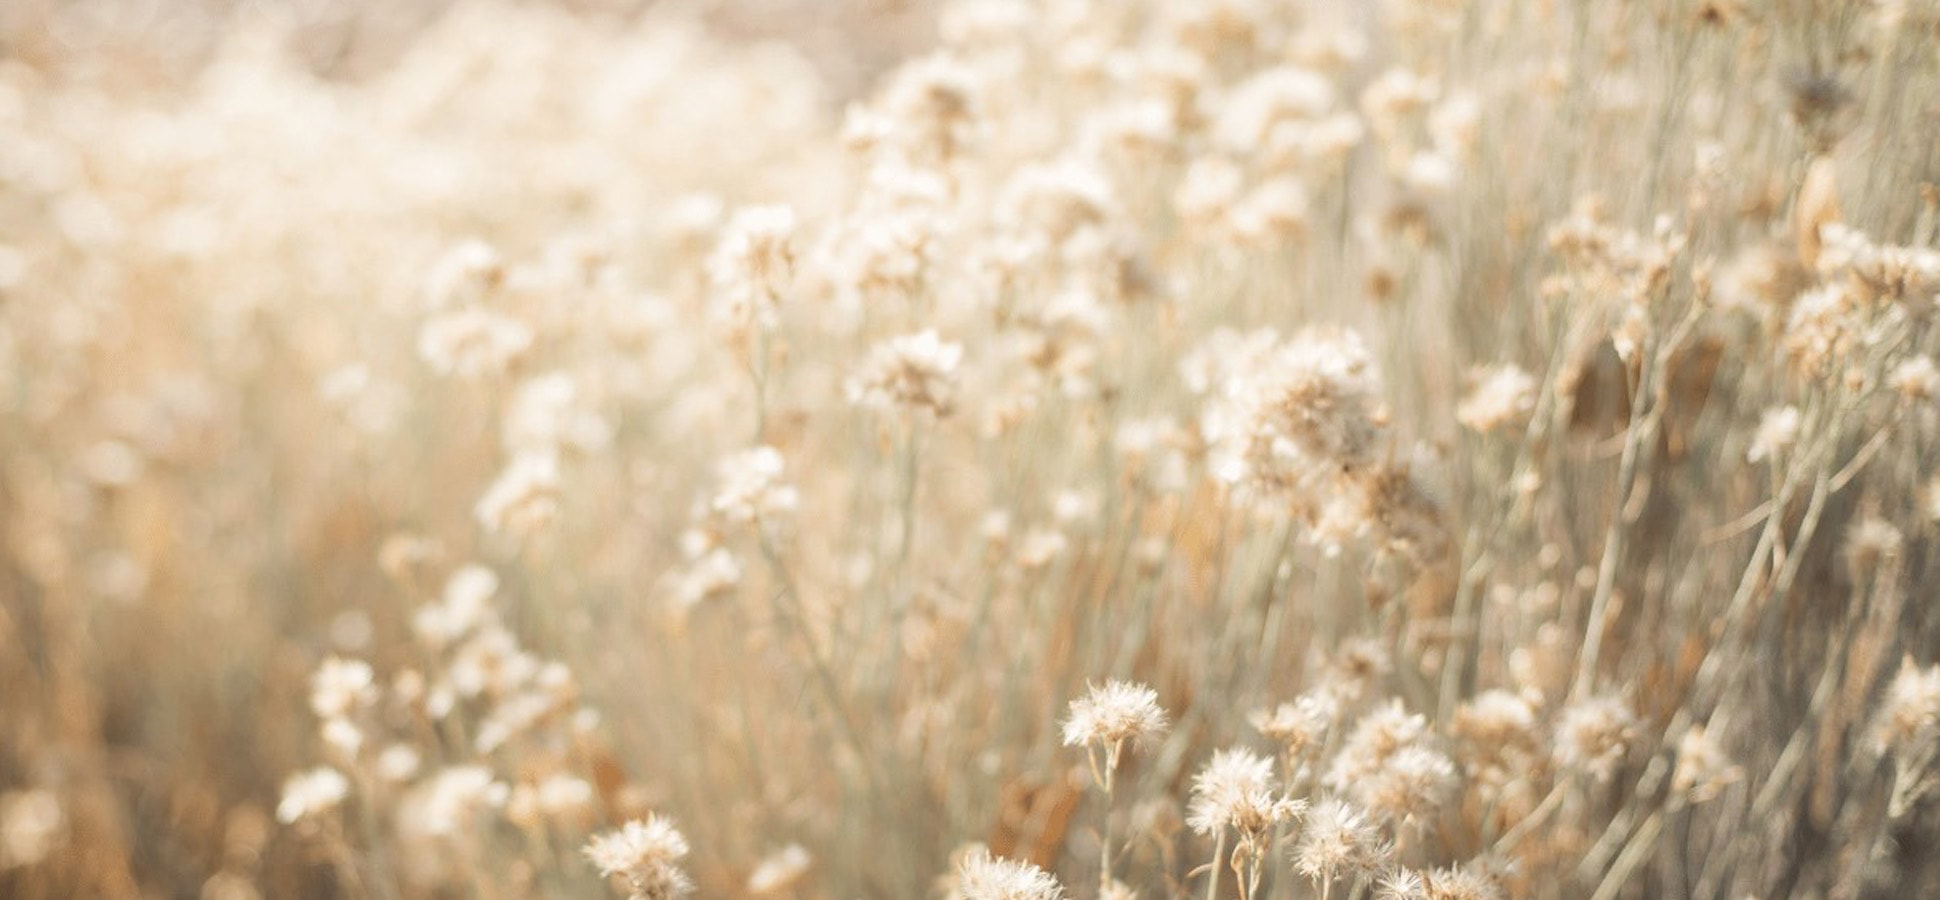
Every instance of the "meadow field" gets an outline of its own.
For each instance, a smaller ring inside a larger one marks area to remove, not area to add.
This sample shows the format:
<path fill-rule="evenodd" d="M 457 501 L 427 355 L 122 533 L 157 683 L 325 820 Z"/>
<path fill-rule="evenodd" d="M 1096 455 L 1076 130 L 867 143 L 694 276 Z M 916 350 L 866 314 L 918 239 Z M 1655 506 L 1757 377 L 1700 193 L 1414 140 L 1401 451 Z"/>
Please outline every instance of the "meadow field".
<path fill-rule="evenodd" d="M 1880 900 L 1940 895 L 1940 9 L 1934 0 L 396 0 L 6 0 L 0 3 L 0 897 L 444 900 L 762 898 L 805 900 Z"/>

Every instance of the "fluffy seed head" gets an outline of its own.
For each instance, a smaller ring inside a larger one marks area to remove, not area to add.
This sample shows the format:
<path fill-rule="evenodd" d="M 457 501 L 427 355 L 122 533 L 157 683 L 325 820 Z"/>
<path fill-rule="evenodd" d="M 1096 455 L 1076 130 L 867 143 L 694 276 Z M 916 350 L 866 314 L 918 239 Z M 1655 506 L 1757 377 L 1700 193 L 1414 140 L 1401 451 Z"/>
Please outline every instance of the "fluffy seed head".
<path fill-rule="evenodd" d="M 686 839 L 666 818 L 650 814 L 647 819 L 626 822 L 620 829 L 595 836 L 583 850 L 604 876 L 621 876 L 628 885 L 631 900 L 671 900 L 691 894 L 693 884 L 679 865 L 690 850 Z"/>
<path fill-rule="evenodd" d="M 14 867 L 34 865 L 59 850 L 67 836 L 67 818 L 58 796 L 46 789 L 30 789 L 0 794 L 0 873 Z"/>
<path fill-rule="evenodd" d="M 1257 711 L 1250 718 L 1251 724 L 1266 737 L 1282 745 L 1291 756 L 1297 757 L 1324 743 L 1328 732 L 1340 715 L 1339 700 L 1329 691 L 1311 691 L 1288 703 L 1284 703 L 1273 709 Z"/>
<path fill-rule="evenodd" d="M 954 407 L 955 375 L 962 358 L 962 345 L 942 341 L 933 329 L 897 337 L 877 345 L 845 387 L 850 401 L 866 407 L 929 412 L 938 416 L 948 415 Z"/>
<path fill-rule="evenodd" d="M 1162 734 L 1168 725 L 1165 713 L 1158 704 L 1156 691 L 1144 685 L 1111 679 L 1103 685 L 1092 687 L 1086 695 L 1070 702 L 1070 715 L 1063 726 L 1063 741 L 1066 746 L 1091 746 L 1109 747 L 1127 742 L 1141 744 Z"/>
<path fill-rule="evenodd" d="M 1494 880 L 1479 872 L 1469 868 L 1444 868 L 1426 874 L 1424 897 L 1428 900 L 1501 900 L 1503 893 Z"/>
<path fill-rule="evenodd" d="M 807 849 L 799 844 L 790 844 L 765 858 L 749 877 L 747 887 L 749 893 L 757 896 L 780 895 L 801 881 L 813 864 L 813 858 Z"/>
<path fill-rule="evenodd" d="M 1756 430 L 1747 455 L 1747 460 L 1754 463 L 1773 457 L 1796 442 L 1801 426 L 1801 415 L 1797 407 L 1789 405 L 1768 410 L 1764 413 Z"/>
<path fill-rule="evenodd" d="M 1459 781 L 1453 762 L 1441 752 L 1418 743 L 1401 749 L 1385 760 L 1370 776 L 1350 786 L 1350 794 L 1379 821 L 1390 823 L 1417 822 L 1433 816 L 1454 791 Z"/>
<path fill-rule="evenodd" d="M 1695 802 L 1700 803 L 1714 798 L 1727 786 L 1742 779 L 1744 775 L 1742 767 L 1735 765 L 1719 743 L 1700 726 L 1693 726 L 1679 741 L 1677 749 L 1677 762 L 1673 777 L 1673 790 L 1687 794 Z"/>
<path fill-rule="evenodd" d="M 1272 761 L 1243 748 L 1233 748 L 1215 752 L 1208 764 L 1194 778 L 1188 825 L 1201 834 L 1212 835 L 1242 818 L 1271 791 Z"/>
<path fill-rule="evenodd" d="M 1430 900 L 1431 896 L 1424 874 L 1408 869 L 1397 869 L 1383 876 L 1379 881 L 1375 896 L 1376 900 Z"/>
<path fill-rule="evenodd" d="M 1503 364 L 1483 369 L 1476 373 L 1472 390 L 1458 406 L 1456 412 L 1457 421 L 1475 431 L 1484 433 L 1515 426 L 1525 421 L 1534 409 L 1536 398 L 1536 383 L 1529 374 L 1513 364 Z"/>
<path fill-rule="evenodd" d="M 779 451 L 772 447 L 763 445 L 727 458 L 718 467 L 721 485 L 712 502 L 713 510 L 732 522 L 746 522 L 771 519 L 792 512 L 799 503 L 799 496 L 795 488 L 783 481 L 784 460 Z"/>
<path fill-rule="evenodd" d="M 1385 863 L 1390 851 L 1363 810 L 1337 799 L 1321 802 L 1307 814 L 1301 839 L 1293 850 L 1295 868 L 1304 876 L 1317 881 L 1324 879 L 1348 879 L 1374 873 Z"/>
<path fill-rule="evenodd" d="M 348 794 L 349 782 L 339 771 L 329 768 L 319 768 L 291 776 L 285 783 L 282 797 L 278 805 L 276 814 L 279 821 L 288 824 L 327 812 L 339 806 Z"/>
<path fill-rule="evenodd" d="M 310 701 L 312 710 L 320 719 L 329 720 L 343 717 L 375 701 L 378 695 L 371 666 L 360 660 L 333 657 L 324 661 L 312 679 Z"/>
<path fill-rule="evenodd" d="M 1872 723 L 1871 738 L 1876 751 L 1883 754 L 1897 751 L 1923 742 L 1930 743 L 1940 738 L 1940 664 L 1921 669 L 1908 657 L 1887 689 Z"/>
<path fill-rule="evenodd" d="M 966 857 L 959 868 L 954 897 L 958 900 L 1062 900 L 1065 891 L 1052 875 L 1029 863 L 993 857 L 987 851 L 979 850 Z"/>
<path fill-rule="evenodd" d="M 1626 754 L 1635 735 L 1638 720 L 1622 699 L 1614 696 L 1603 696 L 1582 701 L 1564 709 L 1557 727 L 1554 755 L 1556 762 L 1564 771 L 1587 774 L 1599 782 L 1609 782 Z"/>

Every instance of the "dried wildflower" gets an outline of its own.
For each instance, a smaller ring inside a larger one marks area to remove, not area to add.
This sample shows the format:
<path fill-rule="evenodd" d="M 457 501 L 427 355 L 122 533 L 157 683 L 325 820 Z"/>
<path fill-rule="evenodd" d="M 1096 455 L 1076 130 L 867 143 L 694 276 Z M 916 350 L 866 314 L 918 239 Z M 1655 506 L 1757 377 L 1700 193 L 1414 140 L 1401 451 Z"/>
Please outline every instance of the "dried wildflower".
<path fill-rule="evenodd" d="M 1319 70 L 1338 70 L 1350 67 L 1364 59 L 1368 51 L 1368 38 L 1363 32 L 1350 28 L 1317 23 L 1300 29 L 1293 37 L 1289 55 L 1298 62 Z"/>
<path fill-rule="evenodd" d="M 1905 542 L 1902 533 L 1891 523 L 1874 515 L 1867 515 L 1849 528 L 1844 549 L 1848 567 L 1857 576 L 1868 575 L 1885 563 L 1899 560 Z"/>
<path fill-rule="evenodd" d="M 1308 225 L 1309 200 L 1307 190 L 1298 180 L 1288 177 L 1269 179 L 1255 187 L 1229 215 L 1232 230 L 1237 238 L 1251 242 L 1297 239 L 1306 233 Z"/>
<path fill-rule="evenodd" d="M 575 821 L 592 811 L 597 797 L 591 782 L 565 774 L 554 774 L 541 781 L 536 788 L 537 801 L 540 810 L 556 821 L 570 822 Z"/>
<path fill-rule="evenodd" d="M 1222 105 L 1213 130 L 1221 147 L 1234 154 L 1248 154 L 1277 141 L 1275 132 L 1316 119 L 1332 111 L 1337 99 L 1333 83 L 1323 75 L 1290 65 L 1284 65 L 1261 71 L 1235 87 Z"/>
<path fill-rule="evenodd" d="M 382 779 L 395 783 L 405 782 L 415 777 L 421 768 L 422 758 L 417 749 L 408 744 L 399 743 L 390 745 L 376 755 L 375 770 Z"/>
<path fill-rule="evenodd" d="M 320 735 L 323 743 L 336 754 L 335 758 L 341 761 L 348 762 L 356 760 L 360 754 L 365 741 L 365 735 L 362 727 L 344 719 L 327 719 L 321 724 Z"/>
<path fill-rule="evenodd" d="M 1458 406 L 1456 412 L 1457 421 L 1475 431 L 1485 433 L 1499 429 L 1518 426 L 1526 422 L 1535 406 L 1537 384 L 1529 374 L 1513 364 L 1503 364 L 1479 370 L 1474 377 L 1474 387 Z"/>
<path fill-rule="evenodd" d="M 517 692 L 532 682 L 542 669 L 542 663 L 535 657 L 521 649 L 516 638 L 500 625 L 483 629 L 457 649 L 449 662 L 446 673 L 453 688 L 462 696 L 469 698 L 485 695 L 504 696 Z"/>
<path fill-rule="evenodd" d="M 407 836 L 420 839 L 452 839 L 468 833 L 480 824 L 481 815 L 501 807 L 509 797 L 509 788 L 494 778 L 492 772 L 482 765 L 458 765 L 441 769 L 411 791 L 406 797 L 400 810 L 399 830 Z"/>
<path fill-rule="evenodd" d="M 1255 365 L 1244 359 L 1230 359 L 1218 394 L 1205 413 L 1201 428 L 1212 450 L 1209 461 L 1217 477 L 1253 496 L 1287 500 L 1317 508 L 1344 489 L 1343 478 L 1370 467 L 1385 423 L 1375 398 L 1377 387 L 1372 361 L 1360 339 L 1351 333 L 1307 331 L 1282 344 L 1268 332 L 1265 353 L 1252 354 Z"/>
<path fill-rule="evenodd" d="M 1872 726 L 1872 742 L 1876 751 L 1883 753 L 1905 746 L 1925 742 L 1940 734 L 1940 665 L 1920 669 L 1909 656 L 1903 660 L 1902 665 L 1883 697 Z"/>
<path fill-rule="evenodd" d="M 938 31 L 951 47 L 1005 50 L 1013 48 L 1021 41 L 1027 40 L 1031 30 L 1038 25 L 1036 8 L 1023 0 L 980 0 L 973 2 L 948 5 L 942 12 Z"/>
<path fill-rule="evenodd" d="M 955 371 L 962 359 L 962 345 L 941 341 L 932 329 L 894 338 L 877 345 L 847 384 L 847 393 L 850 401 L 870 408 L 926 411 L 937 416 L 946 416 L 954 409 Z"/>
<path fill-rule="evenodd" d="M 707 265 L 716 292 L 715 319 L 736 333 L 755 328 L 771 328 L 776 324 L 778 304 L 793 272 L 795 260 L 794 239 L 799 226 L 794 210 L 785 206 L 756 206 L 741 210 L 730 220 Z"/>
<path fill-rule="evenodd" d="M 1526 696 L 1496 688 L 1479 694 L 1458 708 L 1450 730 L 1452 734 L 1480 745 L 1495 747 L 1528 745 L 1532 743 L 1536 724 L 1534 707 Z"/>
<path fill-rule="evenodd" d="M 688 842 L 668 819 L 651 814 L 644 820 L 627 821 L 620 829 L 594 836 L 584 848 L 585 853 L 605 877 L 620 876 L 628 886 L 630 900 L 673 900 L 691 893 L 694 885 L 679 865 L 689 852 Z"/>
<path fill-rule="evenodd" d="M 54 854 L 66 840 L 67 818 L 58 797 L 50 791 L 43 789 L 30 789 L 0 794 L 0 872 L 17 867 L 31 866 Z"/>
<path fill-rule="evenodd" d="M 1201 3 L 1168 5 L 1160 8 L 1164 14 L 1160 22 L 1169 40 L 1198 54 L 1215 59 L 1227 54 L 1246 55 L 1256 46 L 1268 22 L 1267 5 L 1256 0 L 1211 0 Z"/>
<path fill-rule="evenodd" d="M 699 191 L 680 195 L 672 199 L 654 219 L 654 230 L 665 237 L 671 246 L 687 255 L 703 255 L 713 244 L 726 215 L 726 204 L 720 196 L 711 192 Z"/>
<path fill-rule="evenodd" d="M 1459 172 L 1453 160 L 1441 154 L 1432 152 L 1420 152 L 1410 156 L 1398 174 L 1399 182 L 1421 195 L 1433 196 L 1447 193 L 1456 183 Z"/>
<path fill-rule="evenodd" d="M 408 396 L 402 386 L 377 377 L 369 366 L 357 362 L 337 368 L 324 375 L 318 382 L 318 397 L 339 414 L 348 425 L 363 435 L 375 437 L 392 433 L 407 409 Z"/>
<path fill-rule="evenodd" d="M 1790 360 L 1800 373 L 1811 376 L 1824 375 L 1848 354 L 1858 339 L 1854 332 L 1854 298 L 1841 285 L 1825 285 L 1801 294 L 1793 303 L 1782 334 L 1781 343 Z"/>
<path fill-rule="evenodd" d="M 1212 762 L 1195 778 L 1193 803 L 1188 822 L 1198 833 L 1214 835 L 1223 848 L 1229 828 L 1235 837 L 1228 862 L 1242 885 L 1242 896 L 1252 896 L 1256 890 L 1278 826 L 1293 821 L 1306 807 L 1305 802 L 1281 795 L 1263 785 L 1264 777 L 1270 774 L 1270 763 L 1241 749 L 1216 753 Z"/>
<path fill-rule="evenodd" d="M 1385 646 L 1377 640 L 1362 637 L 1345 640 L 1328 660 L 1329 673 L 1336 678 L 1325 686 L 1336 692 L 1346 701 L 1357 702 L 1369 695 L 1393 670 L 1392 658 Z"/>
<path fill-rule="evenodd" d="M 532 730 L 537 724 L 561 707 L 563 698 L 551 691 L 520 691 L 500 699 L 479 723 L 473 743 L 480 754 L 489 754 L 495 752 L 517 737 Z"/>
<path fill-rule="evenodd" d="M 1767 410 L 1762 417 L 1747 453 L 1747 461 L 1755 463 L 1767 459 L 1774 459 L 1782 452 L 1796 442 L 1801 428 L 1801 414 L 1797 407 L 1788 405 Z"/>
<path fill-rule="evenodd" d="M 749 893 L 756 896 L 780 895 L 794 887 L 806 876 L 813 863 L 813 858 L 807 849 L 799 844 L 790 844 L 766 857 L 749 876 L 746 886 Z"/>
<path fill-rule="evenodd" d="M 1889 374 L 1886 385 L 1908 400 L 1930 403 L 1940 398 L 1940 369 L 1929 355 L 1918 355 L 1906 360 L 1895 367 Z"/>
<path fill-rule="evenodd" d="M 531 535 L 551 524 L 558 512 L 560 475 L 557 457 L 550 454 L 528 453 L 515 456 L 474 506 L 476 519 L 489 530 L 521 537 Z"/>
<path fill-rule="evenodd" d="M 1363 89 L 1359 98 L 1359 106 L 1376 133 L 1385 137 L 1391 137 L 1401 130 L 1402 123 L 1416 117 L 1440 98 L 1441 88 L 1438 79 L 1397 65 L 1385 70 Z"/>
<path fill-rule="evenodd" d="M 1503 900 L 1504 892 L 1494 880 L 1470 868 L 1443 868 L 1427 873 L 1424 879 L 1424 897 L 1428 900 Z"/>
<path fill-rule="evenodd" d="M 1742 767 L 1734 764 L 1714 737 L 1708 734 L 1702 726 L 1693 726 L 1679 741 L 1677 748 L 1677 760 L 1672 782 L 1672 789 L 1687 796 L 1693 803 L 1702 803 L 1714 798 L 1726 787 L 1742 779 L 1744 775 Z"/>
<path fill-rule="evenodd" d="M 1337 798 L 1321 802 L 1306 813 L 1301 838 L 1292 850 L 1296 870 L 1304 876 L 1317 881 L 1349 880 L 1374 874 L 1384 865 L 1391 851 L 1364 812 Z"/>
<path fill-rule="evenodd" d="M 448 250 L 434 265 L 427 279 L 426 293 L 429 304 L 434 310 L 474 304 L 483 300 L 503 283 L 505 276 L 504 262 L 495 248 L 481 240 L 471 239 L 462 242 Z"/>
<path fill-rule="evenodd" d="M 931 184 L 941 180 L 928 173 L 914 173 L 900 167 L 878 165 L 870 174 L 872 195 L 867 208 L 845 223 L 825 252 L 829 279 L 849 293 L 842 298 L 860 307 L 880 299 L 917 297 L 925 288 L 925 276 L 935 266 L 940 237 L 950 226 L 941 210 L 947 188 Z"/>
<path fill-rule="evenodd" d="M 508 406 L 501 427 L 503 445 L 511 453 L 556 454 L 566 450 L 588 453 L 603 449 L 613 438 L 613 426 L 588 406 L 576 380 L 565 372 L 553 372 L 529 379 L 519 386 Z"/>
<path fill-rule="evenodd" d="M 1869 742 L 1876 755 L 1893 757 L 1895 770 L 1889 813 L 1896 818 L 1908 812 L 1940 783 L 1940 772 L 1936 772 L 1935 760 L 1940 757 L 1940 664 L 1920 669 L 1908 655 L 1883 696 L 1869 728 Z"/>
<path fill-rule="evenodd" d="M 1755 312 L 1763 308 L 1775 308 L 1787 302 L 1804 288 L 1807 274 L 1794 258 L 1771 244 L 1759 244 L 1740 250 L 1718 273 L 1711 296 L 1722 308 Z"/>
<path fill-rule="evenodd" d="M 1116 201 L 1111 183 L 1095 164 L 1082 160 L 1068 159 L 1056 163 L 1028 165 L 1020 170 L 1005 187 L 999 205 L 1007 217 L 1055 246 L 1062 244 L 1081 231 L 1100 227 L 1116 213 Z"/>
<path fill-rule="evenodd" d="M 1378 900 L 1431 900 L 1426 877 L 1421 873 L 1405 868 L 1397 868 L 1382 876 L 1379 881 L 1374 896 Z"/>
<path fill-rule="evenodd" d="M 1051 528 L 1035 527 L 1026 532 L 1019 541 L 1015 556 L 1015 562 L 1022 569 L 1029 571 L 1042 569 L 1064 553 L 1069 545 L 1069 539 L 1061 532 Z"/>
<path fill-rule="evenodd" d="M 1093 686 L 1086 695 L 1070 702 L 1070 715 L 1063 727 L 1063 741 L 1066 746 L 1088 746 L 1111 747 L 1129 742 L 1134 745 L 1141 745 L 1163 733 L 1168 724 L 1165 713 L 1158 705 L 1156 692 L 1145 685 L 1110 679 L 1102 686 Z"/>
<path fill-rule="evenodd" d="M 499 587 L 499 577 L 491 570 L 478 564 L 467 564 L 454 571 L 448 578 L 438 601 L 426 604 L 415 613 L 412 622 L 418 636 L 434 647 L 443 647 L 453 643 L 494 620 L 495 615 L 490 604 Z"/>
<path fill-rule="evenodd" d="M 799 496 L 796 489 L 782 480 L 785 463 L 779 451 L 765 444 L 729 457 L 718 466 L 720 484 L 710 507 L 730 522 L 771 521 L 794 511 L 799 504 Z"/>
<path fill-rule="evenodd" d="M 1417 745 L 1426 740 L 1428 733 L 1426 717 L 1408 713 L 1399 699 L 1394 699 L 1363 716 L 1356 724 L 1334 759 L 1325 778 L 1326 785 L 1338 791 L 1347 791 L 1376 776 L 1387 762 L 1405 748 Z"/>
<path fill-rule="evenodd" d="M 1378 821 L 1397 824 L 1421 822 L 1434 816 L 1454 792 L 1459 782 L 1454 763 L 1444 754 L 1432 748 L 1418 744 L 1401 748 L 1389 757 L 1367 778 L 1350 785 L 1347 793 Z"/>
<path fill-rule="evenodd" d="M 728 548 L 717 544 L 714 537 L 691 529 L 682 537 L 682 551 L 687 560 L 684 566 L 669 572 L 663 586 L 669 601 L 677 614 L 684 614 L 706 600 L 726 595 L 741 583 L 744 573 L 740 562 Z"/>
<path fill-rule="evenodd" d="M 1427 125 L 1431 139 L 1437 151 L 1452 159 L 1464 160 L 1472 153 L 1479 137 L 1480 101 L 1473 93 L 1459 92 L 1445 98 L 1429 114 Z"/>
<path fill-rule="evenodd" d="M 1194 161 L 1186 170 L 1173 196 L 1173 203 L 1181 220 L 1190 225 L 1205 228 L 1226 220 L 1236 207 L 1245 185 L 1245 174 L 1240 167 L 1220 157 L 1206 157 Z"/>
<path fill-rule="evenodd" d="M 470 379 L 502 373 L 532 345 L 532 331 L 518 320 L 482 309 L 466 308 L 437 315 L 425 323 L 419 333 L 418 350 L 420 356 L 436 373 Z"/>
<path fill-rule="evenodd" d="M 978 88 L 974 70 L 948 54 L 936 54 L 906 64 L 892 75 L 884 97 L 885 121 L 893 123 L 903 137 L 903 149 L 920 159 L 946 166 L 961 154 L 972 138 L 978 107 Z"/>
<path fill-rule="evenodd" d="M 1553 756 L 1556 763 L 1564 772 L 1588 776 L 1599 782 L 1611 781 L 1634 739 L 1638 723 L 1634 714 L 1621 698 L 1610 695 L 1583 700 L 1564 708 L 1557 726 Z"/>
<path fill-rule="evenodd" d="M 1298 805 L 1274 796 L 1272 789 L 1272 761 L 1242 748 L 1232 748 L 1215 752 L 1210 761 L 1194 778 L 1187 824 L 1200 834 L 1215 835 L 1227 827 L 1243 828 L 1264 820 L 1283 821 L 1298 811 Z"/>
<path fill-rule="evenodd" d="M 1224 812 L 1233 797 L 1264 790 L 1271 786 L 1272 761 L 1240 747 L 1215 752 L 1208 764 L 1194 777 L 1192 810 L 1187 823 L 1201 834 L 1211 834 L 1221 827 L 1226 819 Z"/>
<path fill-rule="evenodd" d="M 1289 759 L 1300 759 L 1309 751 L 1323 746 L 1327 735 L 1340 716 L 1340 701 L 1329 691 L 1311 691 L 1298 697 L 1292 703 L 1284 703 L 1271 710 L 1256 711 L 1248 720 L 1262 735 L 1284 747 Z"/>
<path fill-rule="evenodd" d="M 987 851 L 979 850 L 967 856 L 958 867 L 956 888 L 952 895 L 955 900 L 1062 900 L 1065 891 L 1053 876 L 1030 863 L 992 857 Z"/>
<path fill-rule="evenodd" d="M 329 720 L 344 717 L 375 702 L 378 696 L 373 671 L 369 664 L 360 660 L 332 657 L 324 661 L 312 678 L 310 700 L 312 710 L 321 719 Z"/>
<path fill-rule="evenodd" d="M 535 783 L 525 782 L 511 789 L 506 805 L 505 813 L 507 820 L 526 828 L 540 827 L 548 822 L 571 828 L 583 827 L 593 813 L 596 795 L 590 782 L 565 774 L 555 773 Z"/>
<path fill-rule="evenodd" d="M 1817 261 L 1818 272 L 1827 277 L 1846 275 L 1847 284 L 1865 295 L 1912 303 L 1918 308 L 1931 307 L 1933 291 L 1940 288 L 1940 251 L 1921 246 L 1908 247 L 1880 244 L 1862 232 L 1839 223 L 1828 223 L 1820 227 L 1822 251 Z"/>
<path fill-rule="evenodd" d="M 328 812 L 338 807 L 348 795 L 349 787 L 348 779 L 336 769 L 324 767 L 293 775 L 285 782 L 282 797 L 277 806 L 276 814 L 279 821 L 289 824 Z"/>

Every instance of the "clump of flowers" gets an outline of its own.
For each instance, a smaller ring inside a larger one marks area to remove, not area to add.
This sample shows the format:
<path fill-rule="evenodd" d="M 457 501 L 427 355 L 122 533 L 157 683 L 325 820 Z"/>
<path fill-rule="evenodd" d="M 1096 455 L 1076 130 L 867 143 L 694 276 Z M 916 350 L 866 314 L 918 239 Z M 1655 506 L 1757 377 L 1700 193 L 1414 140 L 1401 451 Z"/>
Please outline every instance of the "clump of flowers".
<path fill-rule="evenodd" d="M 1456 409 L 1456 420 L 1475 431 L 1484 433 L 1516 426 L 1524 422 L 1535 408 L 1536 384 L 1529 374 L 1512 363 L 1482 369 L 1475 375 L 1473 388 Z"/>
<path fill-rule="evenodd" d="M 925 411 L 939 417 L 950 414 L 954 408 L 955 376 L 963 351 L 962 345 L 942 341 L 932 329 L 914 334 L 893 338 L 876 346 L 847 385 L 847 393 L 852 402 L 872 408 Z"/>

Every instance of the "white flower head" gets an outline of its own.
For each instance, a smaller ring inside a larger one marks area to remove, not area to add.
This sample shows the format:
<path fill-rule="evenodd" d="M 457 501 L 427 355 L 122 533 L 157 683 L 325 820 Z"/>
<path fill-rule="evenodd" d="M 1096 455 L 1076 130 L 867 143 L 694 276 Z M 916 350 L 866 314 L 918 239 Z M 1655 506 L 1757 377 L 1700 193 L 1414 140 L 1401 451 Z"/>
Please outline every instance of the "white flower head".
<path fill-rule="evenodd" d="M 893 338 L 875 346 L 846 386 L 848 398 L 859 405 L 877 409 L 926 410 L 938 416 L 948 415 L 953 410 L 957 371 L 964 350 L 960 344 L 941 341 L 934 329 L 916 333 Z"/>
<path fill-rule="evenodd" d="M 619 829 L 594 836 L 583 850 L 604 876 L 623 878 L 628 885 L 631 900 L 674 900 L 692 893 L 693 883 L 679 865 L 689 852 L 687 840 L 666 818 L 651 814 L 644 820 L 629 821 Z"/>
<path fill-rule="evenodd" d="M 1029 863 L 993 857 L 986 851 L 978 851 L 968 856 L 959 867 L 956 889 L 954 893 L 955 900 L 1062 900 L 1065 891 L 1052 875 Z"/>
<path fill-rule="evenodd" d="M 276 816 L 281 823 L 288 824 L 325 813 L 338 807 L 348 794 L 349 782 L 343 774 L 334 769 L 325 767 L 299 773 L 290 777 L 285 783 L 282 797 L 277 807 Z"/>

